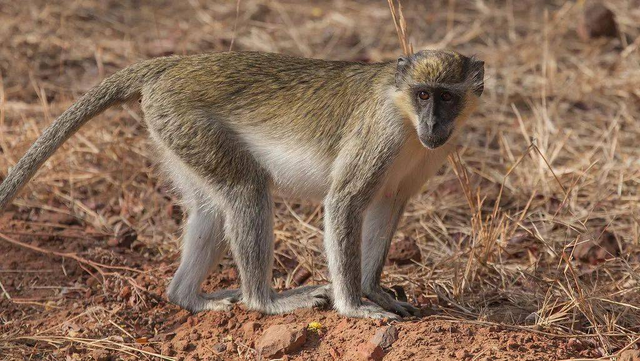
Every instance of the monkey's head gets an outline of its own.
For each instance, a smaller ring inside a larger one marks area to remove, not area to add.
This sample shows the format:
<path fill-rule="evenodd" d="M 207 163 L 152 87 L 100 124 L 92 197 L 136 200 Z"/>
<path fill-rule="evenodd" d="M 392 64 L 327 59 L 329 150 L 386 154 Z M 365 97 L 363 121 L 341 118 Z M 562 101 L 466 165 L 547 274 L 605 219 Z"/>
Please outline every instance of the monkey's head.
<path fill-rule="evenodd" d="M 457 127 L 461 126 L 464 121 L 473 110 L 484 89 L 484 62 L 471 57 L 467 57 L 455 52 L 447 51 L 424 50 L 398 59 L 395 80 L 396 86 L 395 101 L 400 110 L 410 119 L 417 132 L 418 137 L 421 143 L 428 148 L 433 149 L 445 144 Z"/>

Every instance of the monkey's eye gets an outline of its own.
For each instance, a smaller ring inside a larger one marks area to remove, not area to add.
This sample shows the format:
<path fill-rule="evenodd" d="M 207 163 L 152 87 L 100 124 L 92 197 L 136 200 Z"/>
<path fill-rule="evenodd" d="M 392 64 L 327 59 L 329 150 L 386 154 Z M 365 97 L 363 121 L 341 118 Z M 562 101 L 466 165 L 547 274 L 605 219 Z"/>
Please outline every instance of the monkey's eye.
<path fill-rule="evenodd" d="M 425 91 L 419 91 L 418 93 L 418 97 L 422 100 L 428 100 L 430 97 L 429 93 Z"/>
<path fill-rule="evenodd" d="M 451 101 L 453 97 L 451 93 L 447 92 L 443 92 L 442 94 L 441 92 L 441 99 L 446 102 Z"/>

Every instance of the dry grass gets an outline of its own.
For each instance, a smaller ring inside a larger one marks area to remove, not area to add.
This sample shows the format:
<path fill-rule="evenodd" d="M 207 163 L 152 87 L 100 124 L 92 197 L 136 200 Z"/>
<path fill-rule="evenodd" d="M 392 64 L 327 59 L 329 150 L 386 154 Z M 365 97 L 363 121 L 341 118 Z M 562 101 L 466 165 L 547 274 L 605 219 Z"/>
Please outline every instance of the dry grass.
<path fill-rule="evenodd" d="M 99 78 L 136 60 L 168 53 L 191 53 L 227 49 L 273 51 L 312 57 L 374 61 L 398 57 L 396 30 L 408 32 L 413 48 L 452 48 L 467 54 L 475 54 L 486 62 L 486 87 L 483 105 L 468 126 L 456 155 L 410 205 L 397 236 L 416 239 L 423 255 L 420 264 L 387 267 L 384 280 L 389 285 L 401 284 L 413 300 L 428 300 L 441 317 L 469 322 L 505 323 L 543 333 L 594 340 L 604 356 L 614 355 L 623 348 L 634 347 L 640 336 L 640 192 L 640 52 L 640 3 L 630 0 L 606 2 L 616 14 L 622 35 L 617 39 L 579 40 L 575 31 L 583 1 L 443 1 L 402 3 L 406 28 L 399 14 L 394 27 L 386 2 L 351 1 L 313 2 L 303 7 L 292 1 L 241 0 L 217 3 L 198 0 L 160 5 L 105 4 L 89 0 L 62 4 L 35 1 L 26 6 L 5 2 L 0 8 L 0 148 L 0 172 L 6 172 L 51 120 Z M 112 234 L 122 227 L 135 227 L 141 241 L 163 254 L 175 255 L 179 228 L 173 198 L 159 180 L 139 112 L 132 105 L 108 111 L 76 136 L 45 166 L 14 205 L 13 212 L 52 212 L 74 214 L 98 232 Z M 326 269 L 321 249 L 321 207 L 293 200 L 278 200 L 276 219 L 278 287 L 291 287 L 296 271 L 281 261 L 292 257 L 312 273 L 312 282 L 325 282 Z M 577 245 L 612 234 L 623 253 L 595 265 L 577 261 L 573 255 Z"/>

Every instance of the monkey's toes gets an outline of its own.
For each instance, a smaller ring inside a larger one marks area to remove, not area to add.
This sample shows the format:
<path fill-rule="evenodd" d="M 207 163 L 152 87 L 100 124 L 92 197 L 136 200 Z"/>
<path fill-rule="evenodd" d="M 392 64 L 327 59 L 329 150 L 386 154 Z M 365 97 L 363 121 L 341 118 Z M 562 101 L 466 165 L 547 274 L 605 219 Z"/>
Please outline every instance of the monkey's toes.
<path fill-rule="evenodd" d="M 397 314 L 385 311 L 383 308 L 371 302 L 363 302 L 363 304 L 359 306 L 345 310 L 339 310 L 339 313 L 347 317 L 360 318 L 385 319 L 394 320 L 399 320 L 400 318 Z"/>
<path fill-rule="evenodd" d="M 376 291 L 366 294 L 367 298 L 387 311 L 393 312 L 403 317 L 409 317 L 414 316 L 418 317 L 421 316 L 421 310 L 407 302 L 399 301 L 395 299 L 387 293 L 381 290 Z"/>
<path fill-rule="evenodd" d="M 206 311 L 204 310 L 213 311 L 229 311 L 233 308 L 234 302 L 228 299 L 224 299 L 222 300 L 206 300 L 203 307 L 200 311 Z"/>
<path fill-rule="evenodd" d="M 230 303 L 235 303 L 241 301 L 242 292 L 238 289 L 225 289 L 227 290 L 222 290 L 207 294 L 202 294 L 202 297 L 208 300 L 214 301 L 218 300 L 223 301 L 227 301 Z"/>

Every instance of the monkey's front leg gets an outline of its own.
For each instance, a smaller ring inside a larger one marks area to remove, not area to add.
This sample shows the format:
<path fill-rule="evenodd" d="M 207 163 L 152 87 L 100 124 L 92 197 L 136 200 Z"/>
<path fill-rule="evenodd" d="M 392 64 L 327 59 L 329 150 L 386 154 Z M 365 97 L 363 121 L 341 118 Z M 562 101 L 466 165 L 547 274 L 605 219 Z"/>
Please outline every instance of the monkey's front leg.
<path fill-rule="evenodd" d="M 387 256 L 390 244 L 404 210 L 407 197 L 397 194 L 383 194 L 370 205 L 366 212 L 363 230 L 362 247 L 362 291 L 367 298 L 387 310 L 398 314 L 404 317 L 420 314 L 420 310 L 406 302 L 398 301 L 382 289 L 380 282 L 381 275 Z"/>
<path fill-rule="evenodd" d="M 362 232 L 363 216 L 363 211 L 366 206 L 363 202 L 364 198 L 356 195 L 341 194 L 341 192 L 335 192 L 327 197 L 325 204 L 325 246 L 327 254 L 328 264 L 332 282 L 334 307 L 341 314 L 349 317 L 366 318 L 384 318 L 397 319 L 398 315 L 386 311 L 381 307 L 373 303 L 363 302 L 362 298 L 361 277 L 361 262 L 360 241 Z"/>

